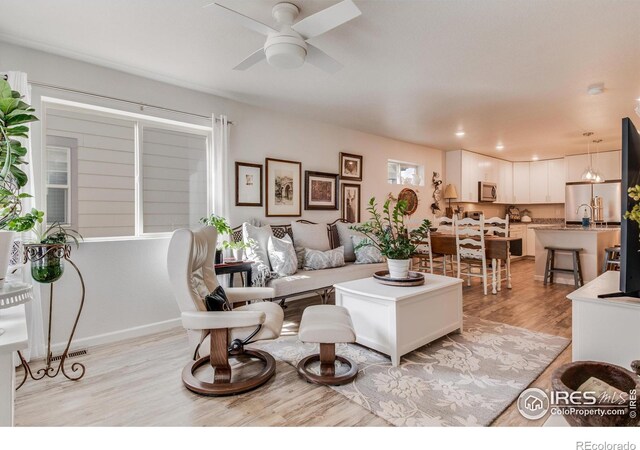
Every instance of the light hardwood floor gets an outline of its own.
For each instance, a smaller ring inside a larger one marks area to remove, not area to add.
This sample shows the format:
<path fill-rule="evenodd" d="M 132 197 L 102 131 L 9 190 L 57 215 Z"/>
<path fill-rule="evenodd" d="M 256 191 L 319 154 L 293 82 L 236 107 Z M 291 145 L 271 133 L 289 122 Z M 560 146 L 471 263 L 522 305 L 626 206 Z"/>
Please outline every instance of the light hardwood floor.
<path fill-rule="evenodd" d="M 62 378 L 37 382 L 30 380 L 17 393 L 15 419 L 18 426 L 124 425 L 131 426 L 241 426 L 389 426 L 387 422 L 329 388 L 309 384 L 299 378 L 295 369 L 284 362 L 277 362 L 277 375 L 264 386 L 252 392 L 232 397 L 214 398 L 195 395 L 184 389 L 180 379 L 180 371 L 189 359 L 186 335 L 180 327 L 166 332 L 89 349 L 89 354 L 77 359 L 87 366 L 87 374 L 80 382 L 72 382 Z M 571 338 L 571 304 L 565 297 L 573 289 L 563 285 L 544 286 L 539 282 L 533 282 L 533 261 L 518 261 L 513 264 L 513 290 L 504 290 L 497 295 L 483 296 L 481 287 L 476 280 L 471 287 L 464 287 L 464 310 L 466 314 L 560 336 Z M 303 307 L 319 301 L 315 298 L 291 303 L 286 312 L 283 334 L 296 334 Z M 513 404 L 496 419 L 493 425 L 510 426 L 540 426 L 544 420 L 532 422 L 522 418 Z M 551 372 L 557 367 L 571 360 L 571 351 L 569 346 L 532 385 L 549 388 Z"/>

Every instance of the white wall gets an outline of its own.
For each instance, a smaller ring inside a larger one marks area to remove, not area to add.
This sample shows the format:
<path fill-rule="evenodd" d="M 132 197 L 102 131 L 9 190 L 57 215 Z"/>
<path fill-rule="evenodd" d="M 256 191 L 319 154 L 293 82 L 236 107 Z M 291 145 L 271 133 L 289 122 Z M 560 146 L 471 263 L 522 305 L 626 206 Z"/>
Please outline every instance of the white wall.
<path fill-rule="evenodd" d="M 269 111 L 210 95 L 21 47 L 0 43 L 0 69 L 25 71 L 31 80 L 112 96 L 204 115 L 225 113 L 236 123 L 231 132 L 231 157 L 229 163 L 229 179 L 233 180 L 233 165 L 236 160 L 263 163 L 266 156 L 301 161 L 305 170 L 337 172 L 339 151 L 364 155 L 363 204 L 372 194 L 382 199 L 390 192 L 396 193 L 403 187 L 386 184 L 386 158 L 393 158 L 425 165 L 426 186 L 419 189 L 420 204 L 416 219 L 429 215 L 432 189 L 429 185 L 432 171 L 443 171 L 443 152 L 415 145 Z M 168 285 L 165 270 L 167 239 L 82 243 L 79 250 L 74 249 L 73 257 L 83 272 L 87 286 L 86 306 L 77 332 L 78 344 L 89 344 L 147 332 L 175 324 L 179 314 Z M 77 282 L 70 270 L 56 286 L 54 342 L 61 342 L 68 331 L 73 311 L 77 304 Z M 232 207 L 231 224 L 236 225 L 250 218 L 264 219 L 264 208 Z M 42 95 L 88 102 L 94 100 L 40 88 L 33 88 L 33 103 L 38 109 Z M 339 212 L 303 211 L 303 218 L 314 221 L 331 221 L 339 216 Z M 39 125 L 33 126 L 34 168 L 40 170 L 37 158 L 41 147 Z M 234 189 L 230 185 L 229 193 L 232 206 Z M 270 222 L 282 223 L 286 220 L 281 218 Z M 132 109 L 124 105 L 118 105 L 123 109 Z"/>

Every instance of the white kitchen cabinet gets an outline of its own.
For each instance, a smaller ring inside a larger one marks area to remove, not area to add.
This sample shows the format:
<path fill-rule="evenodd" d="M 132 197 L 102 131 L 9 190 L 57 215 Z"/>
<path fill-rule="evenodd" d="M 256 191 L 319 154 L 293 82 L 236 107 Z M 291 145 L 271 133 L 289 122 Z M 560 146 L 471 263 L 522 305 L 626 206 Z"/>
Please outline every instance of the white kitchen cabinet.
<path fill-rule="evenodd" d="M 565 168 L 565 159 L 553 159 L 548 161 L 548 196 L 547 203 L 565 203 L 565 179 L 566 175 Z"/>
<path fill-rule="evenodd" d="M 617 180 L 621 179 L 621 151 L 611 151 L 609 152 L 604 152 L 597 154 L 592 154 L 592 165 L 594 169 L 598 170 L 605 180 Z"/>
<path fill-rule="evenodd" d="M 484 173 L 481 173 L 480 160 L 480 155 L 470 152 L 463 151 L 461 159 L 461 188 L 459 194 L 462 202 L 478 202 L 478 182 L 484 177 Z"/>
<path fill-rule="evenodd" d="M 526 204 L 530 203 L 530 166 L 529 162 L 513 162 L 513 202 L 517 204 Z"/>
<path fill-rule="evenodd" d="M 504 204 L 513 204 L 513 163 L 508 161 L 500 160 L 498 162 L 497 203 Z"/>
<path fill-rule="evenodd" d="M 581 154 L 579 155 L 572 155 L 565 157 L 566 171 L 566 182 L 580 182 L 582 173 L 584 172 L 589 165 L 589 158 L 587 154 Z"/>
<path fill-rule="evenodd" d="M 536 161 L 529 163 L 529 201 L 532 203 L 544 203 L 548 201 L 548 184 L 549 180 L 548 173 L 548 162 L 546 161 Z"/>

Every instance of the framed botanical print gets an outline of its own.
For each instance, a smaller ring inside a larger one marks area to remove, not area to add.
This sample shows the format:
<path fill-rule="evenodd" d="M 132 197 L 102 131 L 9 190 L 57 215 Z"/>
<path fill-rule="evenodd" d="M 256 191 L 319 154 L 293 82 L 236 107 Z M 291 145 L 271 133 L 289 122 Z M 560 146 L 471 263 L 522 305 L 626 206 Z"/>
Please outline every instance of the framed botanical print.
<path fill-rule="evenodd" d="M 341 201 L 342 205 L 341 210 L 341 218 L 349 222 L 356 223 L 360 222 L 360 208 L 361 202 L 360 198 L 361 188 L 359 184 L 346 184 L 342 183 L 342 189 Z"/>
<path fill-rule="evenodd" d="M 300 162 L 266 158 L 265 162 L 266 170 L 266 217 L 291 216 L 301 216 L 301 185 L 302 171 Z"/>
<path fill-rule="evenodd" d="M 360 155 L 349 154 L 341 152 L 339 157 L 340 161 L 340 165 L 339 174 L 342 180 L 358 181 L 362 181 L 362 171 L 363 157 Z"/>
<path fill-rule="evenodd" d="M 305 210 L 338 210 L 338 193 L 339 178 L 338 174 L 334 174 L 321 172 L 305 171 Z"/>
<path fill-rule="evenodd" d="M 263 166 L 259 164 L 240 162 L 235 162 L 235 206 L 263 206 Z"/>

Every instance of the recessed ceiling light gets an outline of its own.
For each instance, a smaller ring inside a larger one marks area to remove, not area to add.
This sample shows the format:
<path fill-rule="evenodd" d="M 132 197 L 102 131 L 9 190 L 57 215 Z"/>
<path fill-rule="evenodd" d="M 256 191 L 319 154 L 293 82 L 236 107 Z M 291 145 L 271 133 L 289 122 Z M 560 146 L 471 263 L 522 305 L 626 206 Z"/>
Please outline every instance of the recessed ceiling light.
<path fill-rule="evenodd" d="M 603 93 L 605 88 L 604 87 L 604 83 L 596 83 L 589 86 L 588 85 L 587 91 L 589 95 L 598 95 Z"/>
<path fill-rule="evenodd" d="M 460 130 L 455 133 L 455 135 L 458 137 L 463 137 L 465 136 L 465 132 L 461 130 Z"/>
<path fill-rule="evenodd" d="M 535 155 L 533 156 L 532 157 L 532 161 L 538 161 L 539 159 L 540 158 L 536 155 Z"/>
<path fill-rule="evenodd" d="M 500 143 L 496 146 L 497 151 L 498 150 L 502 150 L 504 149 L 504 145 Z"/>

